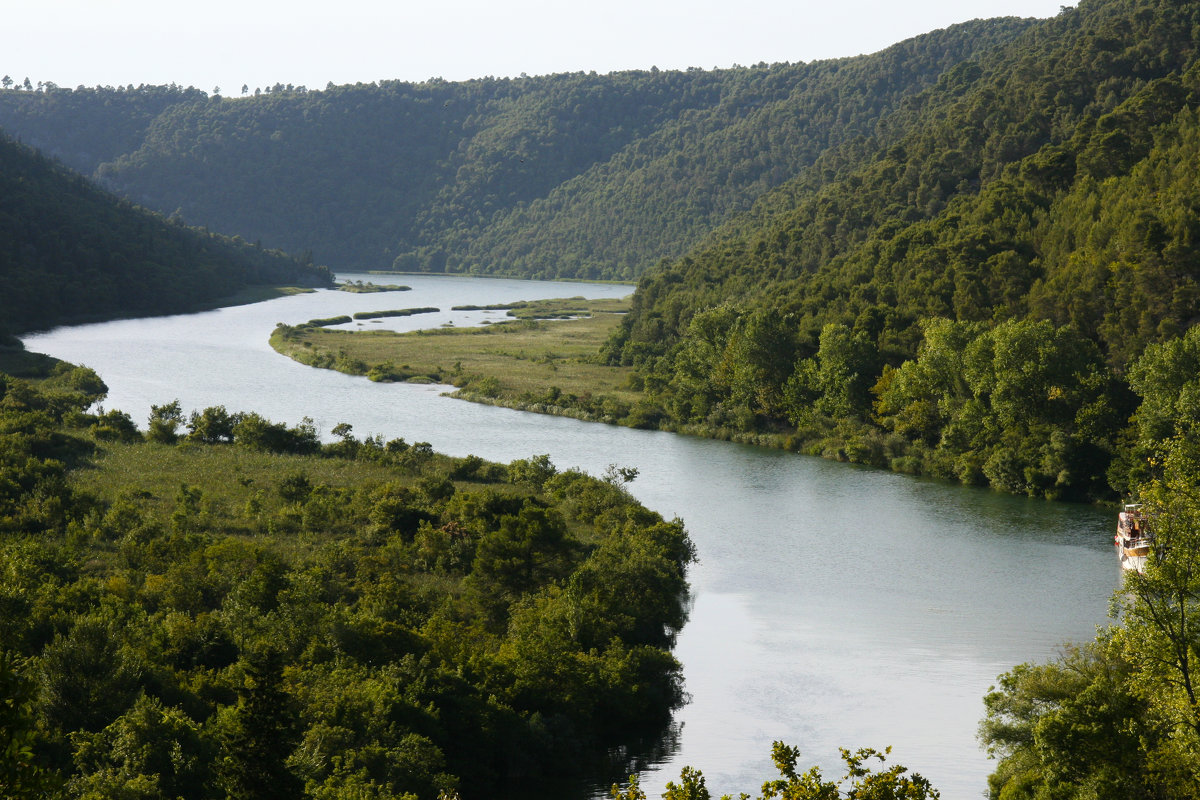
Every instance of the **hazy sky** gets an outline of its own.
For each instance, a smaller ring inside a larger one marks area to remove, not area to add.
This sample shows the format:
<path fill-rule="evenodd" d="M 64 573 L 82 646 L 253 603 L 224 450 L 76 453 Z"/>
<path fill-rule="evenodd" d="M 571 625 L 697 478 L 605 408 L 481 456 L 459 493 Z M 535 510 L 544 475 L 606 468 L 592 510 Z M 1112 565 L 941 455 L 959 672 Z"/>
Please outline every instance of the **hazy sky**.
<path fill-rule="evenodd" d="M 872 52 L 914 35 L 973 18 L 1000 16 L 1050 17 L 1058 13 L 1062 0 L 700 0 L 606 0 L 588 3 L 565 0 L 358 0 L 267 2 L 252 0 L 10 0 L 0 15 L 0 75 L 73 86 L 177 83 L 236 95 L 244 83 L 251 88 L 289 83 L 315 89 L 335 84 L 391 79 L 419 81 L 436 75 L 453 81 L 476 77 L 594 70 L 600 72 L 656 66 L 666 69 L 813 60 Z"/>

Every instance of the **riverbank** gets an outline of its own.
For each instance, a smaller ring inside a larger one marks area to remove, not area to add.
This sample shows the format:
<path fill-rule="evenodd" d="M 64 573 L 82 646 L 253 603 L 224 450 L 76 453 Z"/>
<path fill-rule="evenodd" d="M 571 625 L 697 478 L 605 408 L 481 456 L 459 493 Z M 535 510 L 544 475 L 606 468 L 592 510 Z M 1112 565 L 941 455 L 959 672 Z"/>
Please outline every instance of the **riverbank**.
<path fill-rule="evenodd" d="M 301 363 L 367 377 L 378 382 L 445 383 L 456 387 L 455 397 L 494 405 L 645 428 L 650 404 L 643 391 L 634 385 L 632 368 L 606 366 L 597 359 L 599 348 L 628 308 L 628 300 L 591 300 L 573 299 L 511 304 L 485 309 L 494 311 L 505 310 L 512 319 L 478 327 L 448 327 L 404 333 L 338 329 L 315 325 L 277 326 L 270 339 L 273 348 Z"/>
<path fill-rule="evenodd" d="M 246 305 L 284 297 L 315 292 L 315 288 L 294 286 L 251 285 L 244 288 L 233 295 L 197 305 L 192 311 L 196 312 L 210 310 L 219 308 Z"/>
<path fill-rule="evenodd" d="M 60 360 L 47 355 L 26 350 L 22 347 L 6 346 L 0 346 L 0 373 L 25 380 L 40 380 L 50 377 L 58 365 L 65 363 Z"/>
<path fill-rule="evenodd" d="M 292 796 L 422 796 L 550 797 L 534 778 L 580 779 L 580 768 L 667 732 L 671 713 L 683 704 L 681 667 L 670 651 L 686 618 L 687 572 L 695 550 L 683 526 L 640 505 L 620 482 L 556 468 L 546 457 L 501 463 L 439 454 L 426 442 L 351 436 L 348 422 L 334 428 L 337 441 L 322 444 L 311 419 L 294 426 L 216 405 L 185 417 L 179 402 L 156 407 L 145 435 L 123 411 L 92 410 L 108 391 L 94 371 L 76 366 L 37 386 L 0 379 L 0 428 L 6 436 L 0 467 L 5 512 L 0 517 L 0 563 L 13 566 L 5 583 L 3 699 L 19 698 L 6 721 L 34 755 L 18 766 L 40 789 L 15 796 L 47 796 L 64 784 L 110 798 L 126 785 L 229 786 L 246 774 L 268 774 Z M 151 758 L 129 760 L 111 742 L 130 730 Z M 245 748 L 229 731 L 256 731 L 276 748 Z M 610 781 L 632 769 L 622 760 L 620 772 L 586 777 Z M 318 756 L 302 764 L 288 754 L 311 751 Z M 180 779 L 167 752 L 188 768 Z"/>
<path fill-rule="evenodd" d="M 374 381 L 447 384 L 456 388 L 448 396 L 473 402 L 530 412 L 643 429 L 659 430 L 778 449 L 909 473 L 908 442 L 861 423 L 834 420 L 814 414 L 804 428 L 753 432 L 731 426 L 680 424 L 645 391 L 633 368 L 603 364 L 597 355 L 629 306 L 629 299 L 587 300 L 574 298 L 471 308 L 507 311 L 511 319 L 478 327 L 447 327 L 408 332 L 332 329 L 315 321 L 302 325 L 278 325 L 269 339 L 274 350 L 306 365 L 366 377 Z"/>

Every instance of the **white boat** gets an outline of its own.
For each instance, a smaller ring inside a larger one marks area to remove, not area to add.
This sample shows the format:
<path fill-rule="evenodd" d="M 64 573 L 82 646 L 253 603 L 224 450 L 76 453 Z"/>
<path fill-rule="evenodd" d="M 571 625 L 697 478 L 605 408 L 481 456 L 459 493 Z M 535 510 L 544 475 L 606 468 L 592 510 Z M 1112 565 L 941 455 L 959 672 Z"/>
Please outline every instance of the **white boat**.
<path fill-rule="evenodd" d="M 1153 536 L 1148 529 L 1148 520 L 1140 504 L 1127 504 L 1119 515 L 1115 543 L 1121 569 L 1144 572 L 1146 562 L 1153 540 Z"/>

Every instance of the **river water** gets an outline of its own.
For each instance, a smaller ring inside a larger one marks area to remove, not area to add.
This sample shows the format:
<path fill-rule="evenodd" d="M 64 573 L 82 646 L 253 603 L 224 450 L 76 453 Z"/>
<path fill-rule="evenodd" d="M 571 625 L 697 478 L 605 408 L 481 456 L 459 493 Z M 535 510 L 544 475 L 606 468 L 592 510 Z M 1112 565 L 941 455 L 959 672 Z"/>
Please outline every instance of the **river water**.
<path fill-rule="evenodd" d="M 144 425 L 151 405 L 179 399 L 186 411 L 219 404 L 292 424 L 309 415 L 323 432 L 348 421 L 356 434 L 430 442 L 439 451 L 505 462 L 547 452 L 560 468 L 578 467 L 598 475 L 611 463 L 640 470 L 631 493 L 664 516 L 683 518 L 700 554 L 691 574 L 693 608 L 677 645 L 691 700 L 678 714 L 675 746 L 642 773 L 642 786 L 653 797 L 688 764 L 703 770 L 712 794 L 755 792 L 771 774 L 770 743 L 778 739 L 801 748 L 801 767 L 819 764 L 828 778 L 841 775 L 838 747 L 893 747 L 891 759 L 929 778 L 947 800 L 979 798 L 992 767 L 975 740 L 984 695 L 1000 673 L 1023 661 L 1050 659 L 1062 642 L 1093 639 L 1119 577 L 1110 542 L 1111 514 L 1089 507 L 1017 498 L 770 450 L 659 432 L 640 431 L 467 403 L 440 396 L 444 387 L 386 384 L 301 365 L 274 353 L 266 342 L 274 325 L 366 311 L 434 305 L 443 312 L 360 324 L 364 328 L 415 329 L 500 319 L 502 312 L 450 312 L 450 306 L 566 296 L 611 297 L 630 293 L 627 286 L 403 275 L 410 292 L 365 294 L 325 291 L 203 313 L 62 328 L 24 338 L 27 348 L 95 368 L 111 388 L 105 407 L 123 409 Z M 392 283 L 393 276 L 339 275 L 343 278 Z"/>

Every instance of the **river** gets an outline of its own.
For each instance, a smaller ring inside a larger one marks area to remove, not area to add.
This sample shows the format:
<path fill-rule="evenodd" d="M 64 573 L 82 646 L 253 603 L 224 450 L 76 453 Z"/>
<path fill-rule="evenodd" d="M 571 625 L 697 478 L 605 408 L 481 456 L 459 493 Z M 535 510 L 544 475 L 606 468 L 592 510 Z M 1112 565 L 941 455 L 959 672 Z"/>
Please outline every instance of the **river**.
<path fill-rule="evenodd" d="M 437 306 L 442 312 L 361 325 L 399 329 L 476 324 L 501 312 L 450 312 L 450 306 L 566 296 L 611 297 L 629 294 L 628 286 L 426 276 L 339 275 L 343 279 L 407 283 L 410 292 L 369 294 L 324 291 L 202 313 L 69 327 L 25 337 L 27 348 L 93 367 L 111 387 L 104 407 L 123 409 L 144 426 L 151 405 L 179 399 L 186 411 L 219 404 L 292 424 L 309 415 L 324 433 L 340 422 L 350 422 L 355 434 L 429 442 L 439 451 L 505 462 L 547 452 L 559 468 L 578 467 L 598 475 L 611 463 L 640 470 L 631 492 L 650 508 L 685 521 L 701 558 L 691 571 L 693 609 L 677 644 L 691 700 L 679 713 L 676 746 L 642 773 L 642 786 L 653 797 L 689 763 L 703 771 L 713 794 L 755 792 L 772 773 L 769 748 L 775 739 L 800 747 L 802 768 L 818 763 L 828 777 L 841 776 L 838 747 L 893 747 L 891 759 L 929 778 L 947 800 L 980 798 L 992 767 L 975 739 L 984 694 L 1000 674 L 1020 662 L 1052 658 L 1061 642 L 1093 639 L 1119 577 L 1110 542 L 1113 516 L 1095 508 L 1014 497 L 776 451 L 659 432 L 640 431 L 467 403 L 442 397 L 443 387 L 381 383 L 303 366 L 274 353 L 266 341 L 275 324 L 400 307 Z"/>

